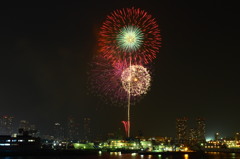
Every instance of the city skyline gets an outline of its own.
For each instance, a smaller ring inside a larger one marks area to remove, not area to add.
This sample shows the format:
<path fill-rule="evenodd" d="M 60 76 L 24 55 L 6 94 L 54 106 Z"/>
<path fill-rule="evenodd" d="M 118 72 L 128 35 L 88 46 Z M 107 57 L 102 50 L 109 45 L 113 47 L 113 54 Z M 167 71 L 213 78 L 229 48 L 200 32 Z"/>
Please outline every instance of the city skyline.
<path fill-rule="evenodd" d="M 162 47 L 153 62 L 152 75 L 152 82 L 150 90 L 132 109 L 132 130 L 135 134 L 140 130 L 147 136 L 175 136 L 175 118 L 187 116 L 191 121 L 198 117 L 206 118 L 206 136 L 214 136 L 214 133 L 219 132 L 225 136 L 229 136 L 240 131 L 238 114 L 240 79 L 237 54 L 240 31 L 237 22 L 239 14 L 237 6 L 229 2 L 223 1 L 199 2 L 198 3 L 152 1 L 124 1 L 119 2 L 105 1 L 93 3 L 89 2 L 85 4 L 79 2 L 39 3 L 35 2 L 14 4 L 3 2 L 1 13 L 2 24 L 0 28 L 1 42 L 1 63 L 0 95 L 1 114 L 12 116 L 19 121 L 23 119 L 35 124 L 44 132 L 48 132 L 48 128 L 55 122 L 63 123 L 70 115 L 80 121 L 85 117 L 91 118 L 91 124 L 97 134 L 111 132 L 119 128 L 123 129 L 122 120 L 126 120 L 126 108 L 121 106 L 115 106 L 110 102 L 103 101 L 98 97 L 91 93 L 87 84 L 87 78 L 90 71 L 89 65 L 97 49 L 97 40 L 99 28 L 107 15 L 116 9 L 134 7 L 141 8 L 154 16 L 158 22 L 162 38 Z"/>
<path fill-rule="evenodd" d="M 126 130 L 125 126 L 121 120 L 123 127 L 114 130 L 110 132 L 105 132 L 101 134 L 96 134 L 96 128 L 92 126 L 91 122 L 91 118 L 87 117 L 81 118 L 82 122 L 77 121 L 71 116 L 66 119 L 63 123 L 58 122 L 52 123 L 44 123 L 47 125 L 51 125 L 46 133 L 37 127 L 39 126 L 31 122 L 23 119 L 16 122 L 13 116 L 3 115 L 5 116 L 0 116 L 0 135 L 13 135 L 26 133 L 31 136 L 35 137 L 39 137 L 43 139 L 59 141 L 86 141 L 103 140 L 110 137 L 117 138 L 127 138 Z M 236 138 L 236 134 L 239 134 L 239 131 L 233 132 L 229 135 L 226 135 L 222 132 L 217 131 L 213 133 L 206 132 L 206 125 L 207 121 L 203 118 L 198 117 L 193 120 L 185 116 L 183 116 L 175 119 L 175 128 L 172 136 L 167 135 L 163 136 L 159 135 L 145 135 L 141 129 L 130 136 L 135 137 L 156 138 L 163 137 L 170 138 L 184 144 L 190 142 L 199 142 L 222 139 L 231 139 Z"/>

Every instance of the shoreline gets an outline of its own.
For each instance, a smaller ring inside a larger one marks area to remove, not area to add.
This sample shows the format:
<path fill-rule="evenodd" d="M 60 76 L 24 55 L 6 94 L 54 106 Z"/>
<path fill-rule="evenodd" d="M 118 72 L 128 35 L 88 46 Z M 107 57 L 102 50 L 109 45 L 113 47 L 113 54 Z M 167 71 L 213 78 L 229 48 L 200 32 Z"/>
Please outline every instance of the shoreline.
<path fill-rule="evenodd" d="M 76 155 L 74 156 L 83 155 L 96 155 L 111 154 L 111 151 L 103 151 L 99 150 L 101 149 L 83 150 L 55 150 L 45 149 L 42 149 L 38 150 L 0 150 L 0 156 L 61 156 L 59 155 L 69 156 Z M 122 150 L 124 151 L 112 151 L 113 152 L 121 152 L 121 154 L 129 154 L 134 153 L 140 155 L 161 155 L 165 156 L 170 155 L 203 155 L 209 153 L 240 153 L 240 151 L 234 152 L 236 151 L 200 151 L 186 152 L 180 151 L 170 152 L 172 151 L 164 152 L 147 152 L 137 151 L 139 152 L 133 151 L 126 151 Z M 100 154 L 99 151 L 101 151 L 102 152 Z"/>

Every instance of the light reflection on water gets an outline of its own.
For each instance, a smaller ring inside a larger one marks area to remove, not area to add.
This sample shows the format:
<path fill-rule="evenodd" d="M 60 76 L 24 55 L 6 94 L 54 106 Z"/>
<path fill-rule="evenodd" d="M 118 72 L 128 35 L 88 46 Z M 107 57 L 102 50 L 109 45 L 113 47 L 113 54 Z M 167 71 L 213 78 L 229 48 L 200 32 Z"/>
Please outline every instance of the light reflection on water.
<path fill-rule="evenodd" d="M 100 153 L 97 155 L 89 155 L 69 156 L 28 156 L 18 157 L 14 156 L 12 157 L 0 157 L 0 159 L 240 159 L 240 153 L 221 153 L 217 152 L 207 153 L 202 155 L 198 154 L 191 154 L 171 155 L 141 155 L 134 153 L 130 154 L 126 154 L 118 152 L 113 152 L 111 153 Z"/>

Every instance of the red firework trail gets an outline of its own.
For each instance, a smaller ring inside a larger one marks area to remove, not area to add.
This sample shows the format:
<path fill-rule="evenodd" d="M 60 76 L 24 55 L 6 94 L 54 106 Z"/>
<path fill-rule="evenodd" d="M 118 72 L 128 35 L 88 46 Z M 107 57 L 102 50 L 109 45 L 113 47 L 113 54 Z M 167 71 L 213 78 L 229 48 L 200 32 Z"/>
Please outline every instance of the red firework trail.
<path fill-rule="evenodd" d="M 126 135 L 127 136 L 128 136 L 129 126 L 130 122 L 128 121 L 122 121 L 122 123 L 123 123 Z"/>

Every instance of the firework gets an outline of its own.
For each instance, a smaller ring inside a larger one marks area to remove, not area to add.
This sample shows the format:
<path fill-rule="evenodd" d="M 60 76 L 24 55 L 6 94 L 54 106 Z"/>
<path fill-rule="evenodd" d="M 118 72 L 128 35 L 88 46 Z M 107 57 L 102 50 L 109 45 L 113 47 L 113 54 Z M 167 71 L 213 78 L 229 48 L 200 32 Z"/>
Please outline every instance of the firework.
<path fill-rule="evenodd" d="M 117 43 L 122 50 L 127 52 L 136 51 L 139 49 L 142 44 L 143 40 L 143 34 L 139 28 L 135 26 L 125 26 L 127 27 L 123 27 L 119 32 L 119 33 L 116 38 L 117 42 Z"/>
<path fill-rule="evenodd" d="M 131 96 L 139 96 L 143 94 L 146 94 L 148 89 L 149 89 L 150 85 L 151 78 L 149 73 L 147 70 L 147 69 L 142 66 L 138 65 L 132 65 L 124 70 L 121 75 L 121 79 L 123 87 L 126 92 L 130 93 Z"/>
<path fill-rule="evenodd" d="M 129 121 L 122 121 L 125 131 L 127 137 L 128 135 L 129 128 L 130 122 Z"/>
<path fill-rule="evenodd" d="M 128 94 L 123 87 L 121 79 L 122 71 L 129 67 L 126 63 L 115 63 L 115 65 L 110 64 L 106 59 L 100 56 L 94 58 L 92 63 L 91 64 L 91 69 L 89 73 L 88 84 L 91 92 L 96 95 L 98 96 L 106 102 L 114 105 L 125 106 L 127 105 L 128 98 Z M 131 104 L 134 104 L 142 98 L 139 96 L 132 96 L 131 99 Z"/>
<path fill-rule="evenodd" d="M 139 62 L 142 64 L 147 64 L 153 60 L 156 56 L 156 54 L 159 50 L 161 42 L 160 31 L 156 22 L 154 18 L 143 10 L 132 8 L 127 8 L 125 9 L 117 10 L 113 12 L 107 17 L 102 26 L 100 30 L 99 39 L 99 43 L 100 51 L 105 58 L 113 62 L 113 63 L 130 59 L 133 62 Z"/>

